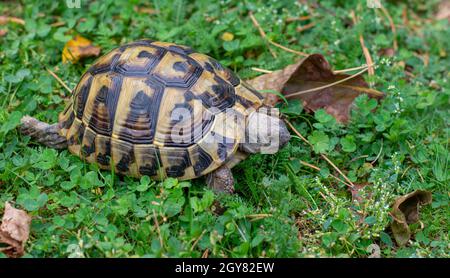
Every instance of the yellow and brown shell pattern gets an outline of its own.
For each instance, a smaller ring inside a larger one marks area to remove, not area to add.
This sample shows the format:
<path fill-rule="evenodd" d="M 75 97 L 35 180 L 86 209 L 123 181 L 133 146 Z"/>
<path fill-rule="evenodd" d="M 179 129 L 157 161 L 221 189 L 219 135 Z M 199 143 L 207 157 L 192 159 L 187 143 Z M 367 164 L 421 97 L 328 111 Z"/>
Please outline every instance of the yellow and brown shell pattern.
<path fill-rule="evenodd" d="M 243 127 L 249 109 L 261 107 L 263 97 L 234 74 L 211 57 L 198 53 L 187 47 L 170 43 L 141 40 L 117 48 L 102 57 L 88 69 L 73 92 L 72 103 L 60 114 L 59 119 L 62 128 L 60 133 L 67 138 L 69 151 L 91 163 L 97 163 L 101 169 L 112 169 L 121 174 L 137 177 L 147 175 L 157 179 L 175 177 L 182 180 L 195 178 L 207 174 L 233 158 L 243 134 Z M 177 110 L 185 112 L 180 114 L 173 113 Z"/>

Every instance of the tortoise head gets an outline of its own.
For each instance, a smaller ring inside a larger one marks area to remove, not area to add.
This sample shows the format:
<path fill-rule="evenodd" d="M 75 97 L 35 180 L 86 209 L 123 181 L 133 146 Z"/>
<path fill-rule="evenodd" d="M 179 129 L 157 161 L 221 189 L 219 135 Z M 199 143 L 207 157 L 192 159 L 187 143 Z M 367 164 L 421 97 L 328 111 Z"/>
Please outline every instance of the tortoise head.
<path fill-rule="evenodd" d="M 246 135 L 243 142 L 241 142 L 240 147 L 241 150 L 247 153 L 256 153 L 271 154 L 275 153 L 280 149 L 287 144 L 291 137 L 285 123 L 280 119 L 278 109 L 265 107 L 262 107 L 256 111 L 251 112 L 248 117 L 245 133 Z"/>

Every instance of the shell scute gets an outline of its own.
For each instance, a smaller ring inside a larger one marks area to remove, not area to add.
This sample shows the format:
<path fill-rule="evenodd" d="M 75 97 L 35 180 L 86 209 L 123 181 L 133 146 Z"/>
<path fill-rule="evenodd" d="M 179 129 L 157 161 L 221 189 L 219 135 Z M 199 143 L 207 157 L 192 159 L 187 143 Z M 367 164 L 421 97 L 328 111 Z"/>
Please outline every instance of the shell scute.
<path fill-rule="evenodd" d="M 205 175 L 233 158 L 243 134 L 242 124 L 245 120 L 247 108 L 262 106 L 262 96 L 243 82 L 231 71 L 209 56 L 198 53 L 186 46 L 148 40 L 140 40 L 117 48 L 98 59 L 82 77 L 74 92 L 72 104 L 60 116 L 61 132 L 68 140 L 70 151 L 90 162 L 95 162 L 103 169 L 113 168 L 118 173 L 137 177 L 147 175 L 157 179 L 168 177 L 175 177 L 183 180 Z"/>

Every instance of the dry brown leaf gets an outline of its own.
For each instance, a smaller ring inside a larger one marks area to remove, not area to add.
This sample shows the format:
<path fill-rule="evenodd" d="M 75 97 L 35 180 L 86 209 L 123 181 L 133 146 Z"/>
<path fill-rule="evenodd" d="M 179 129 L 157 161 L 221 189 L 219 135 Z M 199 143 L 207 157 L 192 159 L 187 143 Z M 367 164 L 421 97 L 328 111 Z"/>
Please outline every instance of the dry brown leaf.
<path fill-rule="evenodd" d="M 349 120 L 349 113 L 354 99 L 362 93 L 366 93 L 370 97 L 378 99 L 384 98 L 384 93 L 369 88 L 363 77 L 359 75 L 335 85 L 327 87 L 329 85 L 350 77 L 350 75 L 344 74 L 335 74 L 331 69 L 330 65 L 322 55 L 318 54 L 312 54 L 295 64 L 287 66 L 286 68 L 259 76 L 248 82 L 257 90 L 274 90 L 280 92 L 289 99 L 289 95 L 325 86 L 326 88 L 303 93 L 292 97 L 292 98 L 302 100 L 305 111 L 312 112 L 322 108 L 328 113 L 336 118 L 337 121 L 345 123 Z M 267 94 L 265 104 L 272 105 L 279 101 L 279 97 L 272 94 Z"/>
<path fill-rule="evenodd" d="M 378 51 L 378 55 L 381 56 L 389 57 L 393 57 L 395 56 L 395 52 L 394 48 L 383 48 Z"/>
<path fill-rule="evenodd" d="M 253 79 L 248 81 L 255 89 L 260 90 L 273 90 L 281 92 L 285 84 L 299 65 L 299 63 L 295 64 L 289 65 L 283 69 L 279 70 L 269 73 L 261 75 Z M 273 94 L 267 94 L 264 102 L 268 105 L 273 106 L 279 101 L 279 97 Z"/>
<path fill-rule="evenodd" d="M 410 238 L 411 234 L 409 224 L 415 223 L 419 221 L 419 205 L 426 205 L 432 203 L 432 194 L 428 191 L 421 190 L 417 190 L 413 192 L 403 196 L 397 198 L 394 203 L 392 209 L 391 214 L 393 218 L 393 222 L 391 224 L 391 228 L 395 239 L 398 245 L 402 246 L 406 244 Z"/>
<path fill-rule="evenodd" d="M 447 19 L 450 23 L 450 1 L 448 0 L 443 0 L 445 1 L 441 1 L 441 2 L 438 6 L 436 17 L 437 20 Z"/>
<path fill-rule="evenodd" d="M 5 36 L 8 32 L 8 30 L 6 29 L 0 29 L 0 37 L 1 37 Z"/>
<path fill-rule="evenodd" d="M 97 56 L 100 54 L 101 49 L 97 46 L 93 46 L 91 41 L 81 36 L 77 35 L 72 39 L 68 41 L 64 47 L 62 54 L 62 59 L 63 63 L 69 62 L 74 63 L 78 62 L 81 59 L 86 57 Z"/>
<path fill-rule="evenodd" d="M 5 202 L 5 209 L 4 213 L 0 227 L 0 243 L 6 244 L 6 247 L 0 247 L 0 251 L 4 253 L 10 257 L 21 257 L 24 253 L 24 245 L 28 239 L 30 230 L 31 218 L 25 211 L 13 208 L 8 202 Z"/>

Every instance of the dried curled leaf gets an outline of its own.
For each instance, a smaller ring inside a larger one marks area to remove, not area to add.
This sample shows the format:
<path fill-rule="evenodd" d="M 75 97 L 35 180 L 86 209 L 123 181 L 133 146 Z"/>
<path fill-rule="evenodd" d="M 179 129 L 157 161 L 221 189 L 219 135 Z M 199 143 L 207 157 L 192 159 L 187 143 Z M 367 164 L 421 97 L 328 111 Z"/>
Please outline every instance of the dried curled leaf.
<path fill-rule="evenodd" d="M 4 213 L 0 227 L 0 243 L 6 244 L 6 247 L 0 247 L 0 251 L 4 253 L 10 257 L 21 257 L 24 253 L 24 246 L 29 237 L 31 218 L 25 211 L 13 208 L 7 201 L 5 204 L 5 209 Z"/>
<path fill-rule="evenodd" d="M 394 220 L 391 224 L 391 228 L 395 239 L 398 245 L 402 246 L 406 244 L 410 238 L 411 234 L 409 224 L 415 223 L 419 221 L 419 205 L 426 205 L 432 203 L 432 196 L 430 192 L 421 190 L 417 190 L 404 196 L 402 196 L 397 198 L 394 203 L 392 209 L 391 214 Z"/>
<path fill-rule="evenodd" d="M 74 63 L 78 62 L 81 59 L 86 57 L 97 56 L 100 54 L 101 49 L 97 46 L 93 46 L 91 41 L 78 35 L 72 39 L 68 41 L 64 47 L 62 54 L 62 59 L 63 63 L 69 62 Z"/>
<path fill-rule="evenodd" d="M 286 68 L 259 76 L 249 81 L 250 84 L 258 90 L 275 90 L 281 92 L 285 97 L 293 99 L 300 99 L 306 111 L 312 112 L 322 108 L 328 113 L 336 118 L 337 121 L 346 123 L 349 119 L 349 113 L 354 99 L 362 93 L 366 93 L 370 97 L 378 99 L 384 98 L 384 93 L 369 88 L 363 77 L 360 75 L 344 81 L 342 80 L 350 77 L 350 75 L 344 74 L 335 74 L 331 69 L 330 65 L 322 55 L 318 54 L 312 54 L 295 64 L 287 66 Z M 267 94 L 265 103 L 269 105 L 273 105 L 280 100 L 276 95 Z M 335 84 L 337 82 L 341 83 Z"/>

